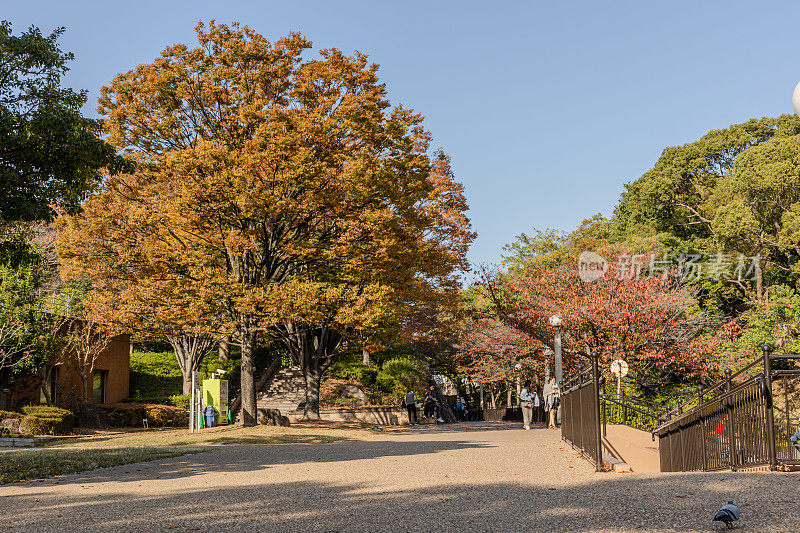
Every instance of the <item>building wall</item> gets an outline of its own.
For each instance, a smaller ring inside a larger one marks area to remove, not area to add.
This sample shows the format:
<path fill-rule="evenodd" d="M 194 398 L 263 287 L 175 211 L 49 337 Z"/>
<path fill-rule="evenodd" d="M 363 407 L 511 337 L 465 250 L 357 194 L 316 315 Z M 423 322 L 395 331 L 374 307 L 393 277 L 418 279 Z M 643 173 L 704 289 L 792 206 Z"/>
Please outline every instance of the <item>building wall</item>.
<path fill-rule="evenodd" d="M 130 351 L 130 334 L 115 336 L 106 348 L 100 355 L 95 365 L 95 371 L 107 371 L 106 384 L 106 403 L 114 403 L 129 397 Z M 58 390 L 56 404 L 64 406 L 71 394 L 80 396 L 82 385 L 81 380 L 77 373 L 61 363 L 58 370 L 57 383 Z M 12 391 L 14 407 L 18 408 L 23 405 L 32 404 L 38 404 L 40 400 L 40 387 L 38 381 L 34 383 L 28 383 Z M 93 400 L 93 376 L 89 376 L 86 386 L 86 401 L 91 404 Z"/>

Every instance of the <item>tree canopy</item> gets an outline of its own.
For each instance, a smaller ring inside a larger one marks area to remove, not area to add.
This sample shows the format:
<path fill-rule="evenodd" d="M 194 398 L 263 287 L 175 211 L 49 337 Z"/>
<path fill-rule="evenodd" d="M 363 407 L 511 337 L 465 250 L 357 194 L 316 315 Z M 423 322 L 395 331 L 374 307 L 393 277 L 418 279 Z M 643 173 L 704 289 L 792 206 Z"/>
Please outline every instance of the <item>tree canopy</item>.
<path fill-rule="evenodd" d="M 462 187 L 453 176 L 447 155 L 429 152 L 430 135 L 422 128 L 422 116 L 400 106 L 390 106 L 375 66 L 361 53 L 348 56 L 335 49 L 322 50 L 317 59 L 302 59 L 311 42 L 296 33 L 272 43 L 245 26 L 197 25 L 198 46 L 175 45 L 164 50 L 160 58 L 119 75 L 103 91 L 100 103 L 109 142 L 137 164 L 137 172 L 111 177 L 99 193 L 87 201 L 83 214 L 65 218 L 60 251 L 68 273 L 95 279 L 98 299 L 117 302 L 123 291 L 127 302 L 143 301 L 151 283 L 173 285 L 180 290 L 160 292 L 165 312 L 183 307 L 180 299 L 188 295 L 202 315 L 217 319 L 219 331 L 233 331 L 242 345 L 242 404 L 245 424 L 255 421 L 252 358 L 256 332 L 265 332 L 284 342 L 307 376 L 307 416 L 316 415 L 320 377 L 353 334 L 400 322 L 405 309 L 433 294 L 456 290 L 458 273 L 467 267 L 465 253 L 472 238 Z"/>
<path fill-rule="evenodd" d="M 4 21 L 0 23 L 0 224 L 17 221 L 50 220 L 54 214 L 53 207 L 69 210 L 77 209 L 88 192 L 101 183 L 104 169 L 117 170 L 123 161 L 115 155 L 113 148 L 102 140 L 99 122 L 82 116 L 81 109 L 87 98 L 86 92 L 62 87 L 61 80 L 74 56 L 60 49 L 58 41 L 65 28 L 58 28 L 46 37 L 35 26 L 18 35 L 13 35 L 10 22 Z"/>

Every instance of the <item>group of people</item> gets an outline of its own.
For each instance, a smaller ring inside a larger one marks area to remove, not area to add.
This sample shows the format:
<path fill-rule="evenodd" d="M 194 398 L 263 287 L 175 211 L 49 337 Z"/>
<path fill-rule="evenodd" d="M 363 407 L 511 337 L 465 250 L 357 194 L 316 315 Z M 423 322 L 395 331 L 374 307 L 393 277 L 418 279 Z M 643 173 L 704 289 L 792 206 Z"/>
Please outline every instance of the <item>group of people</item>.
<path fill-rule="evenodd" d="M 431 417 L 435 417 L 437 422 L 443 423 L 444 421 L 440 414 L 440 404 L 436 392 L 435 387 L 431 385 L 423 401 L 423 419 Z M 410 390 L 405 396 L 403 402 L 408 412 L 409 422 L 412 425 L 418 425 L 416 398 L 414 391 Z"/>
<path fill-rule="evenodd" d="M 534 408 L 539 408 L 541 403 L 537 392 L 532 387 L 531 380 L 526 380 L 519 394 L 520 403 L 522 410 L 524 429 L 529 430 L 533 415 Z M 550 378 L 549 382 L 544 385 L 543 393 L 545 406 L 545 411 L 549 412 L 549 428 L 556 428 L 557 413 L 560 402 L 560 389 L 554 378 Z"/>
<path fill-rule="evenodd" d="M 541 405 L 540 399 L 530 380 L 526 380 L 519 394 L 519 398 L 522 411 L 524 429 L 529 430 L 533 416 L 533 410 Z M 549 414 L 549 428 L 557 428 L 557 414 L 560 403 L 561 391 L 555 378 L 551 377 L 543 388 L 544 408 Z M 439 400 L 436 393 L 435 387 L 431 385 L 423 401 L 423 418 L 433 417 L 440 423 L 444 422 L 441 416 Z M 408 412 L 408 417 L 410 425 L 417 425 L 417 405 L 416 396 L 413 390 L 409 390 L 402 401 Z M 460 396 L 455 403 L 455 414 L 458 421 L 466 420 L 467 416 L 466 404 Z"/>

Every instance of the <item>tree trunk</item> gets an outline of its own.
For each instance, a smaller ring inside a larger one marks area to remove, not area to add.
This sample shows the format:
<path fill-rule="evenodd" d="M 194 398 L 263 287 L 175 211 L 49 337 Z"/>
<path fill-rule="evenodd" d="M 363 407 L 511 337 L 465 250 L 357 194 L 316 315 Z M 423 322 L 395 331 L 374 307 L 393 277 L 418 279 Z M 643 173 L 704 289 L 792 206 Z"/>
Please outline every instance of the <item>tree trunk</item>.
<path fill-rule="evenodd" d="M 370 353 L 366 348 L 362 348 L 362 361 L 363 365 L 368 366 L 370 365 Z"/>
<path fill-rule="evenodd" d="M 187 395 L 191 393 L 192 374 L 200 369 L 202 362 L 213 347 L 214 343 L 212 338 L 204 335 L 190 334 L 181 332 L 166 336 L 167 340 L 173 348 L 174 353 L 183 377 L 183 394 Z"/>
<path fill-rule="evenodd" d="M 81 380 L 82 402 L 85 403 L 83 404 L 88 403 L 87 387 L 88 376 L 84 376 L 83 374 L 79 373 L 79 376 Z"/>
<path fill-rule="evenodd" d="M 254 377 L 254 368 L 255 334 L 249 328 L 245 328 L 241 333 L 241 350 L 242 354 L 241 361 L 241 420 L 243 426 L 254 426 L 257 422 L 257 414 L 256 395 Z"/>
<path fill-rule="evenodd" d="M 226 335 L 219 343 L 218 358 L 219 361 L 228 361 L 230 357 L 230 349 L 231 337 Z"/>
<path fill-rule="evenodd" d="M 183 380 L 182 378 L 183 384 L 182 389 L 184 395 L 190 395 L 192 386 L 192 372 L 188 372 L 183 374 Z"/>
<path fill-rule="evenodd" d="M 321 382 L 322 374 L 319 370 L 313 366 L 309 366 L 304 372 L 305 384 L 305 401 L 303 418 L 309 420 L 319 420 L 319 393 Z"/>
<path fill-rule="evenodd" d="M 511 408 L 512 406 L 512 392 L 511 387 L 507 385 L 507 399 L 506 408 Z"/>
<path fill-rule="evenodd" d="M 763 301 L 763 273 L 761 268 L 760 259 L 754 260 L 755 266 L 756 297 L 758 301 Z"/>
<path fill-rule="evenodd" d="M 51 392 L 49 388 L 52 373 L 54 370 L 53 366 L 44 365 L 42 372 L 40 387 L 45 399 L 47 406 L 52 406 Z"/>

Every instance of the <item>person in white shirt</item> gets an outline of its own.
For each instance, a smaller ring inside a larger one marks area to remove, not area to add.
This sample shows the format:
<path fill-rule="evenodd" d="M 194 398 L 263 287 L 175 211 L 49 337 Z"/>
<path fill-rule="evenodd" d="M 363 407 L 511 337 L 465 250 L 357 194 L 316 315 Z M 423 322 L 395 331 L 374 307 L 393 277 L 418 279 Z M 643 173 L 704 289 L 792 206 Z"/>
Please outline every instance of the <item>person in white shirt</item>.
<path fill-rule="evenodd" d="M 519 397 L 523 418 L 524 429 L 529 431 L 534 407 L 534 396 L 538 404 L 538 397 L 534 391 L 531 395 L 531 380 L 526 380 L 520 392 Z"/>

